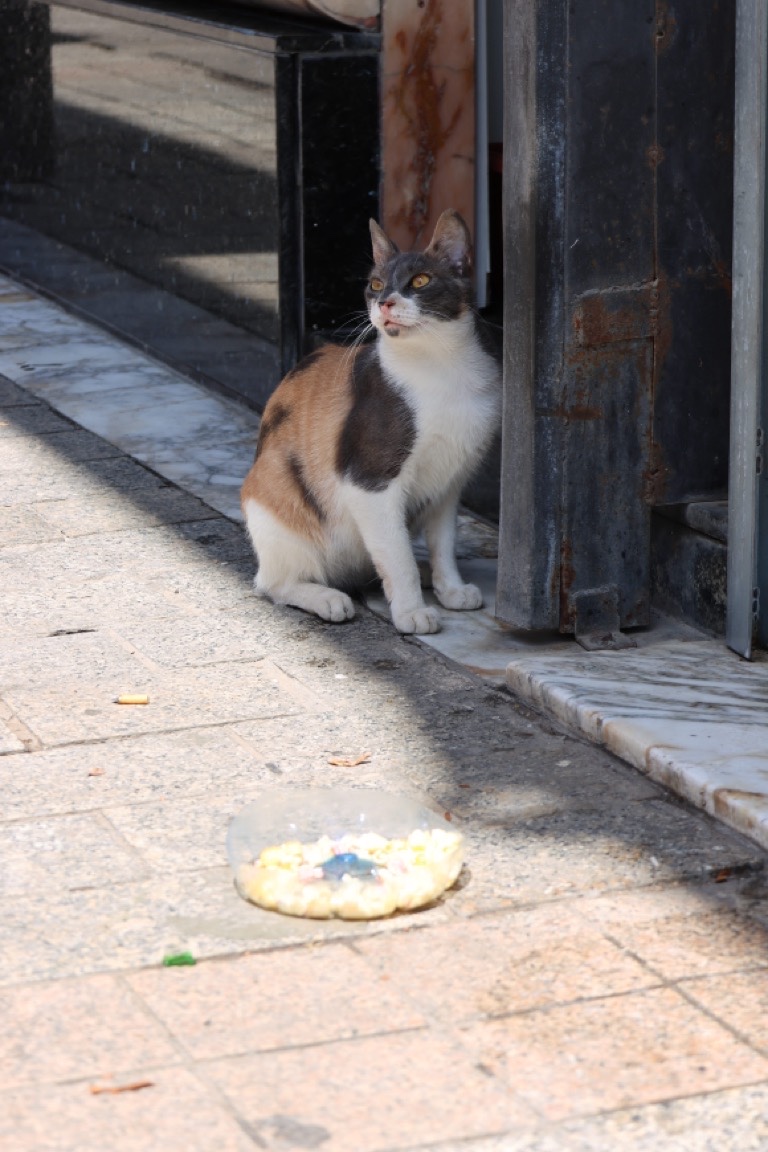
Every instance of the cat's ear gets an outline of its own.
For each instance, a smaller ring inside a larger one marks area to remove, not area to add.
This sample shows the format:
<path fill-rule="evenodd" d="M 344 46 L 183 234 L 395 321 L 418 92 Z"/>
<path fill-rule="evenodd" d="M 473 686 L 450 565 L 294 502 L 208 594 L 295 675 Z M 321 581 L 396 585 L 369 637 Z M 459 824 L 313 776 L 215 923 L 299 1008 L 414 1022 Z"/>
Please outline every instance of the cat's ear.
<path fill-rule="evenodd" d="M 376 267 L 383 267 L 398 251 L 396 245 L 388 238 L 383 230 L 375 220 L 369 220 L 374 260 Z"/>
<path fill-rule="evenodd" d="M 470 232 L 462 217 L 455 210 L 446 210 L 439 217 L 430 243 L 425 252 L 434 257 L 449 264 L 454 271 L 465 277 L 471 275 L 472 265 L 472 244 Z"/>

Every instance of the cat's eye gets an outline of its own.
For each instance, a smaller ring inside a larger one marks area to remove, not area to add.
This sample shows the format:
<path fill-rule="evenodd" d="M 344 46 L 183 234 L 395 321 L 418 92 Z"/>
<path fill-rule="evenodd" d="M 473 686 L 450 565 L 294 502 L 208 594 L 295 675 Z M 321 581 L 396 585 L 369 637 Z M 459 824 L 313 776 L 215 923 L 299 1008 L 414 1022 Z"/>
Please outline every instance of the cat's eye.
<path fill-rule="evenodd" d="M 430 281 L 431 278 L 428 274 L 422 273 L 413 277 L 411 281 L 411 286 L 416 289 L 424 288 Z"/>
<path fill-rule="evenodd" d="M 377 278 L 372 278 L 370 282 L 370 288 L 372 291 L 377 293 L 382 291 L 384 287 L 384 283 L 381 279 Z"/>

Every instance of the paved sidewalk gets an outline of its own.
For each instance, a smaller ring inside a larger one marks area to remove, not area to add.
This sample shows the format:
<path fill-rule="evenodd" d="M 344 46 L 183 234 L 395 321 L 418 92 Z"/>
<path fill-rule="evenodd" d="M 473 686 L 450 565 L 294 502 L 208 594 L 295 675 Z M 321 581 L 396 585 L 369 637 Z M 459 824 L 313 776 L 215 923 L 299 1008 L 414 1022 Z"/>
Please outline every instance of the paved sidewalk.
<path fill-rule="evenodd" d="M 72 421 L 14 382 L 0 380 L 0 847 L 3 914 L 0 923 L 0 1145 L 5 1152 L 129 1152 L 235 1150 L 593 1152 L 748 1152 L 768 1149 L 768 909 L 761 848 L 681 802 L 633 769 L 528 711 L 509 694 L 457 668 L 362 607 L 355 623 L 335 628 L 252 596 L 253 560 L 239 524 Z M 432 909 L 368 925 L 296 920 L 260 911 L 236 896 L 224 851 L 228 821 L 254 795 L 277 784 L 318 787 L 340 784 L 404 792 L 450 814 L 468 840 L 467 866 L 456 889 Z M 122 692 L 147 692 L 150 705 L 126 709 L 113 702 Z M 94 365 L 82 375 L 95 411 L 103 401 Z M 164 955 L 192 952 L 194 967 L 164 968 Z M 354 768 L 333 767 L 330 758 L 371 756 Z M 133 360 L 131 386 L 140 401 L 143 368 Z"/>

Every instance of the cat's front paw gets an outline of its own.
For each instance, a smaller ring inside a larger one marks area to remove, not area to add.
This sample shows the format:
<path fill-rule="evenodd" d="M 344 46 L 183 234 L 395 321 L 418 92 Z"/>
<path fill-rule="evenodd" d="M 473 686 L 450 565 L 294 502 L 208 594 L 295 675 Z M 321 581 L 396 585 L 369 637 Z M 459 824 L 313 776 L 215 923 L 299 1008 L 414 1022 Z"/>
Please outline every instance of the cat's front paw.
<path fill-rule="evenodd" d="M 408 611 L 393 613 L 393 621 L 399 632 L 410 634 L 428 634 L 435 633 L 441 630 L 441 621 L 439 612 L 436 608 L 424 606 Z"/>
<path fill-rule="evenodd" d="M 338 623 L 353 619 L 355 615 L 354 606 L 349 596 L 342 592 L 332 589 L 327 589 L 323 594 L 318 596 L 314 610 L 320 618 L 329 622 Z"/>
<path fill-rule="evenodd" d="M 435 588 L 435 593 L 441 604 L 446 608 L 452 610 L 474 610 L 483 606 L 483 597 L 479 588 L 471 583 L 444 588 Z"/>

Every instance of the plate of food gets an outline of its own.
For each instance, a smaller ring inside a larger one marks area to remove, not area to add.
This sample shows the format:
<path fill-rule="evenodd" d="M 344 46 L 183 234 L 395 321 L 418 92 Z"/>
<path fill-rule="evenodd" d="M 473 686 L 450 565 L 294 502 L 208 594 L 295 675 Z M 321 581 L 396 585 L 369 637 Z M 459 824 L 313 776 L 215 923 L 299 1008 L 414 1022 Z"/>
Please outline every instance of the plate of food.
<path fill-rule="evenodd" d="M 227 852 L 238 892 L 243 898 L 263 908 L 294 916 L 322 919 L 370 920 L 420 908 L 435 901 L 457 881 L 464 859 L 464 838 L 448 821 L 418 801 L 406 796 L 367 788 L 284 788 L 269 790 L 242 809 L 231 821 L 227 841 Z"/>

